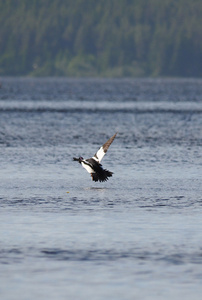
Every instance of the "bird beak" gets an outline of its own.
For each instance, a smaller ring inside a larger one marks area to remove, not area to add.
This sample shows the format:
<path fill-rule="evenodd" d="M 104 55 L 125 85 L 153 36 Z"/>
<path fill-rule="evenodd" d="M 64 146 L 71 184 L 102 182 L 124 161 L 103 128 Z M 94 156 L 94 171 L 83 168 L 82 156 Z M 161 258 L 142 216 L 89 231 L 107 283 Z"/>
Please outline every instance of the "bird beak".
<path fill-rule="evenodd" d="M 73 161 L 79 161 L 79 158 L 77 158 L 73 157 Z"/>

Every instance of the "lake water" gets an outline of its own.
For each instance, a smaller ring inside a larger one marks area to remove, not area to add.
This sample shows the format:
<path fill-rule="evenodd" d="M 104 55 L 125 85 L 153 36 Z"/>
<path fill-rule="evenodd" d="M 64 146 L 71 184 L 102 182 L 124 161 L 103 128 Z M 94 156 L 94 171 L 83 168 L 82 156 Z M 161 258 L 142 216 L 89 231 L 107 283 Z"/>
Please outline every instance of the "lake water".
<path fill-rule="evenodd" d="M 0 99 L 0 292 L 0 298 L 5 300 L 66 299 L 120 300 L 145 299 L 200 300 L 202 291 L 202 79 L 57 79 L 1 78 Z M 77 163 L 72 160 L 73 156 L 91 157 L 115 132 L 119 133 L 102 161 L 103 167 L 115 173 L 106 183 L 93 182 L 89 174 Z"/>

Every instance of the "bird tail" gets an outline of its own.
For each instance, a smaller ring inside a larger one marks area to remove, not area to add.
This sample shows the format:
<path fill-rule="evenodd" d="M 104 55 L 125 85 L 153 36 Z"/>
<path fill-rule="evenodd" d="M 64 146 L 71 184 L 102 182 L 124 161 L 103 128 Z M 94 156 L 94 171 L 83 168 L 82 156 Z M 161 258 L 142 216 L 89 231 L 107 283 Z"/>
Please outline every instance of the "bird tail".
<path fill-rule="evenodd" d="M 108 179 L 108 177 L 112 177 L 113 172 L 109 171 L 105 169 L 103 169 L 101 173 L 91 173 L 92 180 L 96 182 L 98 181 L 103 182 L 107 181 Z"/>

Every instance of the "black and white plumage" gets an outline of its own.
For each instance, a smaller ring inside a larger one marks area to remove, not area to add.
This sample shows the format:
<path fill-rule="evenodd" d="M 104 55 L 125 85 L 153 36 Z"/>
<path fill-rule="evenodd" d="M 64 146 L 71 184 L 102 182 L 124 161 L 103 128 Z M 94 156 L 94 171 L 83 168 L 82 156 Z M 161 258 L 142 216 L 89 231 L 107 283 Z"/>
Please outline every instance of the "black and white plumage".
<path fill-rule="evenodd" d="M 73 160 L 76 161 L 78 161 L 86 170 L 87 172 L 91 174 L 92 180 L 96 182 L 98 181 L 102 182 L 107 181 L 109 177 L 112 177 L 113 172 L 109 171 L 110 170 L 103 169 L 102 165 L 100 163 L 107 151 L 109 147 L 115 138 L 117 134 L 116 132 L 106 143 L 102 145 L 92 158 L 87 159 L 83 159 L 83 157 L 75 158 L 74 156 Z"/>

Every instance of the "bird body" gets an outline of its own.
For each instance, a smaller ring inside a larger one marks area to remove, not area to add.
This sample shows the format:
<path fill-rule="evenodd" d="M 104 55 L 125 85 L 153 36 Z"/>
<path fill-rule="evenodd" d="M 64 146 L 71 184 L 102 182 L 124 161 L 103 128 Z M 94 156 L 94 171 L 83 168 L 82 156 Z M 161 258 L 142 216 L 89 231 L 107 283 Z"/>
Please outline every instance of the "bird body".
<path fill-rule="evenodd" d="M 112 177 L 113 172 L 111 172 L 103 168 L 100 162 L 106 153 L 109 147 L 115 138 L 117 133 L 116 133 L 102 146 L 100 148 L 95 154 L 92 158 L 87 159 L 83 159 L 83 157 L 75 158 L 74 156 L 73 160 L 76 161 L 78 161 L 82 166 L 82 167 L 86 169 L 87 172 L 91 174 L 92 180 L 96 182 L 98 181 L 103 182 L 108 180 L 108 177 Z"/>

